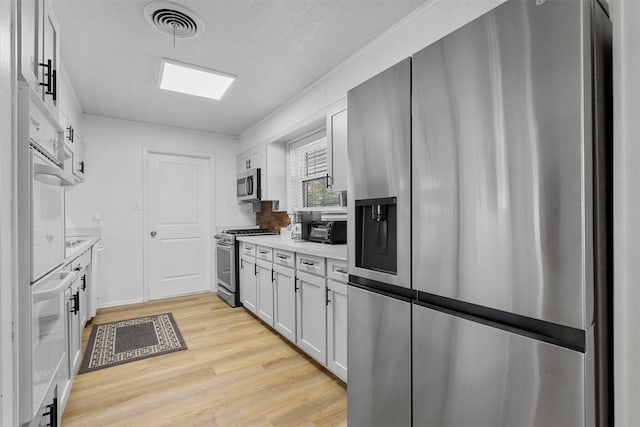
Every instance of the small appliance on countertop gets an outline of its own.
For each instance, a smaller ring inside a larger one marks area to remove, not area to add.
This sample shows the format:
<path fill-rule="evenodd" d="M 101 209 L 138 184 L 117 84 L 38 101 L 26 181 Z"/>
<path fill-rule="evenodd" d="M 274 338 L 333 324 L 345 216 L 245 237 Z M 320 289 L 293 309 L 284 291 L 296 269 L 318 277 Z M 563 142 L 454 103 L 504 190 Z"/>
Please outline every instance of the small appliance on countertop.
<path fill-rule="evenodd" d="M 313 221 L 309 223 L 308 240 L 311 242 L 316 242 L 330 244 L 345 244 L 347 241 L 347 221 Z"/>

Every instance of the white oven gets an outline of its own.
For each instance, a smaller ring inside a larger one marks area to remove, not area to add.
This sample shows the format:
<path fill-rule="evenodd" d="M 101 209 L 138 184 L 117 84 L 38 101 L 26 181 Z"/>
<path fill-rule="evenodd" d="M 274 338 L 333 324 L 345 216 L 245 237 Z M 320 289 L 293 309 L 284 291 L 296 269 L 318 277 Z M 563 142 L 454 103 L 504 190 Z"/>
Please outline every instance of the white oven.
<path fill-rule="evenodd" d="M 65 255 L 64 228 L 64 214 L 65 210 L 64 201 L 64 186 L 72 184 L 73 180 L 65 172 L 35 149 L 32 149 L 32 178 L 31 185 L 32 221 L 31 282 L 35 281 L 61 264 L 64 260 Z"/>
<path fill-rule="evenodd" d="M 218 295 L 231 306 L 234 307 L 239 305 L 238 295 L 236 283 L 236 267 L 235 263 L 236 257 L 236 245 L 233 239 L 228 240 L 216 235 L 216 268 L 217 274 L 216 282 Z"/>
<path fill-rule="evenodd" d="M 64 362 L 66 358 L 67 345 L 66 338 L 66 320 L 67 316 L 65 292 L 77 277 L 77 272 L 65 272 L 59 267 L 31 285 L 31 402 L 31 413 L 34 414 L 41 407 L 51 404 L 43 399 L 58 386 L 56 395 L 60 396 L 68 376 Z"/>
<path fill-rule="evenodd" d="M 261 191 L 260 168 L 245 170 L 237 176 L 237 200 L 243 202 L 252 202 L 261 200 Z"/>

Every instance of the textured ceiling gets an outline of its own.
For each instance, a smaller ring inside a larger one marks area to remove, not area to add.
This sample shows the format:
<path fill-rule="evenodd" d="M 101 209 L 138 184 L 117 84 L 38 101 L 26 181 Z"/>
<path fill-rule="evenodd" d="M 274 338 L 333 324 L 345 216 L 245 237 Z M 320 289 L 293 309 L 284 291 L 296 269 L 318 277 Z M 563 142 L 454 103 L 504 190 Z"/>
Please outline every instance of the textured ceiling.
<path fill-rule="evenodd" d="M 177 41 L 175 49 L 172 39 L 152 28 L 145 19 L 143 10 L 148 1 L 130 0 L 53 0 L 55 13 L 60 25 L 61 56 L 84 112 L 99 115 L 235 135 L 239 134 L 276 109 L 420 5 L 425 0 L 181 0 L 177 2 L 203 17 L 207 29 L 201 37 Z M 217 101 L 164 91 L 157 88 L 161 56 L 215 69 L 239 76 L 223 98 Z"/>

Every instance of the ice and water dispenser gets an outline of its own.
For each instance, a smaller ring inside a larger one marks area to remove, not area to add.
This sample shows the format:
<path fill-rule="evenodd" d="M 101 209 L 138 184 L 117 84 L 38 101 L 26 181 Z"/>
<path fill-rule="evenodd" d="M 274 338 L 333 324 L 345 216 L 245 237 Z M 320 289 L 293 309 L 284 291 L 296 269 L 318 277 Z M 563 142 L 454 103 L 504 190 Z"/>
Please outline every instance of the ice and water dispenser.
<path fill-rule="evenodd" d="M 388 198 L 366 199 L 355 200 L 356 240 L 356 256 L 355 263 L 356 267 L 391 274 L 397 274 L 397 198 L 393 197 Z"/>

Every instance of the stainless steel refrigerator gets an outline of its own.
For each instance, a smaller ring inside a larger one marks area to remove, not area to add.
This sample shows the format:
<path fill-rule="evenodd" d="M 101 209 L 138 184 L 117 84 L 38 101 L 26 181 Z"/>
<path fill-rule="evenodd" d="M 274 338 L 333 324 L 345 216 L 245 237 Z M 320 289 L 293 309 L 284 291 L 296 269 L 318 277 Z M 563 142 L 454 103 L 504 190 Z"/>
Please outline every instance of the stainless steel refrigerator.
<path fill-rule="evenodd" d="M 605 5 L 598 0 L 510 0 L 349 92 L 349 275 L 348 419 L 350 425 L 483 426 L 612 425 L 611 242 L 611 26 Z"/>

